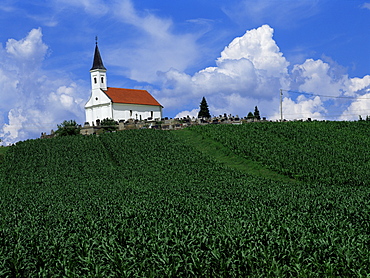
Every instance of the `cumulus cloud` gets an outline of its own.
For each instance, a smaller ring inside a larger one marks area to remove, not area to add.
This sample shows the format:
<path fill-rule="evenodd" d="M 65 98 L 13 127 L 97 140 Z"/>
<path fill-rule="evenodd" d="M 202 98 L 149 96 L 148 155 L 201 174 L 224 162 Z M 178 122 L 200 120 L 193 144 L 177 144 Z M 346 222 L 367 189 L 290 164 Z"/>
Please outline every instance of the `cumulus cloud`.
<path fill-rule="evenodd" d="M 0 109 L 1 113 L 0 120 L 0 137 L 5 145 L 10 144 L 20 140 L 39 137 L 41 132 L 50 132 L 51 129 L 55 129 L 57 124 L 67 119 L 75 119 L 80 122 L 84 120 L 83 106 L 86 98 L 84 94 L 88 95 L 88 91 L 81 85 L 60 74 L 61 73 L 45 72 L 42 68 L 42 63 L 48 52 L 48 46 L 42 42 L 42 32 L 40 28 L 31 30 L 27 36 L 20 40 L 10 39 L 7 41 L 5 49 L 0 49 L 1 54 L 0 63 Z"/>
<path fill-rule="evenodd" d="M 22 138 L 27 136 L 26 132 L 20 128 L 27 120 L 27 118 L 21 115 L 23 111 L 20 108 L 19 110 L 15 109 L 11 109 L 8 114 L 9 124 L 4 124 L 2 128 L 2 131 L 0 131 L 0 136 L 2 137 L 7 136 L 2 140 L 6 145 L 15 142 L 18 138 Z"/>
<path fill-rule="evenodd" d="M 153 92 L 168 111 L 184 108 L 182 112 L 177 112 L 177 116 L 194 115 L 202 96 L 206 97 L 212 115 L 229 114 L 245 116 L 257 105 L 262 114 L 270 119 L 280 119 L 280 107 L 279 94 L 281 88 L 291 92 L 285 92 L 283 102 L 283 117 L 288 120 L 313 118 L 318 119 L 339 119 L 343 111 L 364 110 L 364 105 L 361 101 L 361 108 L 354 99 L 363 95 L 370 84 L 370 75 L 362 78 L 349 78 L 344 69 L 328 57 L 323 57 L 328 61 L 308 59 L 303 63 L 290 66 L 290 64 L 281 52 L 273 38 L 273 29 L 266 24 L 258 28 L 247 31 L 242 37 L 235 38 L 220 54 L 215 66 L 203 69 L 191 75 L 173 68 L 166 72 L 161 72 L 162 84 L 161 88 Z M 304 92 L 300 94 L 293 93 L 293 91 Z"/>
<path fill-rule="evenodd" d="M 326 107 L 326 115 L 321 114 L 319 118 L 326 117 L 327 119 L 354 120 L 358 119 L 358 115 L 365 113 L 370 114 L 370 110 L 366 108 L 367 106 L 367 102 L 363 95 L 367 93 L 366 88 L 370 87 L 370 76 L 368 75 L 361 78 L 349 78 L 347 74 L 341 73 L 334 68 L 338 65 L 331 65 L 320 60 L 307 59 L 303 64 L 294 66 L 292 72 L 292 83 L 298 91 L 311 93 L 322 96 L 323 105 Z M 316 117 L 313 112 L 310 117 Z"/>
<path fill-rule="evenodd" d="M 199 111 L 199 109 L 194 109 L 190 111 L 183 111 L 179 113 L 174 117 L 176 118 L 187 118 L 185 117 L 197 118 Z"/>
<path fill-rule="evenodd" d="M 6 49 L 8 53 L 12 55 L 17 61 L 26 62 L 31 61 L 29 60 L 36 61 L 41 61 L 45 54 L 47 50 L 47 46 L 42 42 L 42 35 L 40 27 L 39 29 L 35 29 L 31 30 L 27 37 L 17 42 L 15 39 L 9 39 L 6 45 Z"/>
<path fill-rule="evenodd" d="M 220 56 L 216 61 L 216 66 L 206 68 L 197 72 L 191 76 L 174 69 L 161 73 L 163 83 L 160 94 L 160 99 L 165 107 L 171 109 L 171 107 L 180 103 L 186 107 L 194 109 L 194 105 L 200 102 L 202 95 L 206 97 L 209 104 L 211 114 L 217 115 L 227 113 L 239 114 L 239 116 L 246 115 L 256 104 L 269 105 L 265 100 L 273 101 L 278 95 L 279 89 L 289 85 L 288 67 L 289 63 L 283 56 L 278 47 L 273 39 L 273 30 L 269 25 L 264 25 L 258 28 L 248 31 L 241 37 L 236 38 L 221 52 Z"/>
<path fill-rule="evenodd" d="M 283 119 L 289 119 L 287 120 L 298 119 L 302 119 L 313 118 L 319 120 L 325 120 L 325 114 L 327 111 L 322 100 L 318 95 L 313 98 L 308 98 L 304 95 L 300 95 L 294 100 L 289 97 L 284 97 L 282 103 Z M 280 120 L 281 116 L 280 112 L 276 112 L 270 119 L 275 120 Z"/>
<path fill-rule="evenodd" d="M 370 81 L 365 89 L 361 89 L 365 93 L 361 95 L 359 93 L 350 104 L 343 112 L 338 119 L 343 120 L 358 120 L 361 115 L 362 118 L 366 118 L 366 116 L 370 116 Z M 370 78 L 370 75 L 366 77 Z"/>
<path fill-rule="evenodd" d="M 362 92 L 366 93 L 369 89 L 368 88 L 370 84 L 370 75 L 367 75 L 362 78 L 352 78 L 348 81 L 350 81 L 348 85 L 348 92 L 346 95 L 352 96 L 356 94 L 356 92 L 360 93 Z"/>
<path fill-rule="evenodd" d="M 221 53 L 221 57 L 217 59 L 218 63 L 224 61 L 246 59 L 250 61 L 257 70 L 263 70 L 266 76 L 281 77 L 281 75 L 287 73 L 287 67 L 289 64 L 283 56 L 273 38 L 273 29 L 267 25 L 263 25 L 262 27 L 246 32 L 244 36 L 235 38 Z"/>
<path fill-rule="evenodd" d="M 339 96 L 342 92 L 348 88 L 349 83 L 349 79 L 347 75 L 334 76 L 331 72 L 331 68 L 329 64 L 325 63 L 321 60 L 307 59 L 303 64 L 294 66 L 292 73 L 295 78 L 295 81 L 298 86 L 298 91 L 309 92 L 314 92 L 318 94 L 335 96 Z"/>

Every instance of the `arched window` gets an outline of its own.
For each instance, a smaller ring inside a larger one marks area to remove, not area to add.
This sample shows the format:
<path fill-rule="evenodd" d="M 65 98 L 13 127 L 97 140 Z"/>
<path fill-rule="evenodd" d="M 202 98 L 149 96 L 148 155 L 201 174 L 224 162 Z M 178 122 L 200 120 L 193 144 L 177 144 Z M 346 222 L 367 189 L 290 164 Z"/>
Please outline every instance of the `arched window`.
<path fill-rule="evenodd" d="M 97 81 L 97 78 L 95 76 L 94 78 L 94 82 L 96 85 Z"/>
<path fill-rule="evenodd" d="M 104 77 L 101 77 L 101 83 L 104 83 Z"/>

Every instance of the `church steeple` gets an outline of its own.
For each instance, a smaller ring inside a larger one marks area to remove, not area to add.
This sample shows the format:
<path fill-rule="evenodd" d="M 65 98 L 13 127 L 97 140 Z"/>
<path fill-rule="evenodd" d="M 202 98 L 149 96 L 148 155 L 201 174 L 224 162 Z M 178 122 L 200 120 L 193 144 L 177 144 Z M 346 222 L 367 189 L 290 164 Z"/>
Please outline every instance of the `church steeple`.
<path fill-rule="evenodd" d="M 96 43 L 94 55 L 93 65 L 91 69 L 90 68 L 92 89 L 98 89 L 107 90 L 107 86 L 106 73 L 107 69 L 104 67 L 103 63 L 98 46 L 97 40 L 97 36 L 96 39 Z"/>
<path fill-rule="evenodd" d="M 94 56 L 93 65 L 91 69 L 89 70 L 94 70 L 99 69 L 106 70 L 106 69 L 103 64 L 103 63 L 98 46 L 97 39 L 96 37 L 96 44 Z"/>

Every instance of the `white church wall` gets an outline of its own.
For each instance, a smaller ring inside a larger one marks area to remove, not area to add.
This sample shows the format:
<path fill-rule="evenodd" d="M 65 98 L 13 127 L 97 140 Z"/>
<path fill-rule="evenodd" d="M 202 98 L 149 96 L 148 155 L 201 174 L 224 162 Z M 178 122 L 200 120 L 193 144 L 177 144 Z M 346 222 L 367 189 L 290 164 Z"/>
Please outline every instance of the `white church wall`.
<path fill-rule="evenodd" d="M 93 89 L 89 100 L 86 104 L 85 107 L 88 107 L 100 105 L 105 105 L 111 103 L 111 101 L 109 98 L 102 90 L 98 89 Z"/>
<path fill-rule="evenodd" d="M 86 119 L 85 121 L 91 125 L 92 125 L 93 121 L 93 110 L 90 106 L 90 108 L 86 108 L 85 106 L 85 115 Z"/>
<path fill-rule="evenodd" d="M 92 106 L 94 107 L 85 108 L 86 114 L 86 121 L 90 124 L 96 125 L 96 121 L 99 120 L 101 121 L 102 120 L 106 118 L 112 118 L 112 113 L 111 104 L 104 104 L 106 105 Z"/>
<path fill-rule="evenodd" d="M 90 122 L 88 123 L 96 125 L 96 120 L 101 120 L 105 118 L 112 118 L 111 100 L 108 97 L 102 90 L 98 89 L 93 89 L 89 100 L 86 104 L 85 107 L 86 122 Z"/>
<path fill-rule="evenodd" d="M 116 121 L 132 119 L 143 120 L 150 118 L 156 119 L 157 118 L 162 118 L 162 108 L 159 106 L 144 105 L 132 104 L 113 103 L 113 117 Z"/>

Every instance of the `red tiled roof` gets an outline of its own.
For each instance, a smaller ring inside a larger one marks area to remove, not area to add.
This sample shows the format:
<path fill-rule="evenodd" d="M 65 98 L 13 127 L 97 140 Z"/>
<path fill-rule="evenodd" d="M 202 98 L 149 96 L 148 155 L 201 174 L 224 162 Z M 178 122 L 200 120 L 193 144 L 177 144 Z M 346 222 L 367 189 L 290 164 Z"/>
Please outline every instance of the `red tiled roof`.
<path fill-rule="evenodd" d="M 113 103 L 119 103 L 136 104 L 147 105 L 162 106 L 158 102 L 149 92 L 145 90 L 129 89 L 117 88 L 109 87 L 104 91 L 108 97 L 112 100 Z"/>

